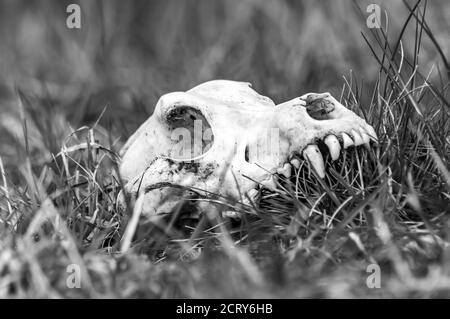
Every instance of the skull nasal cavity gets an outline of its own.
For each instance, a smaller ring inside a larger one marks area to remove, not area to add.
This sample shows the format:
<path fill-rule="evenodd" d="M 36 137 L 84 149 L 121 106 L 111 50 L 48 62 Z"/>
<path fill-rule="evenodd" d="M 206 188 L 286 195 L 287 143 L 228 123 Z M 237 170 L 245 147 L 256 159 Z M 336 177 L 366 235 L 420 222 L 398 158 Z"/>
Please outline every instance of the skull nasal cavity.
<path fill-rule="evenodd" d="M 307 113 L 313 118 L 317 120 L 324 120 L 331 119 L 330 113 L 334 110 L 335 106 L 332 102 L 325 99 L 317 99 L 306 104 Z"/>
<path fill-rule="evenodd" d="M 183 159 L 188 160 L 200 156 L 209 150 L 213 144 L 214 138 L 212 131 L 211 126 L 201 111 L 189 106 L 179 106 L 170 111 L 166 118 L 171 134 L 171 139 L 174 143 L 173 148 L 171 151 L 171 157 L 178 159 Z"/>

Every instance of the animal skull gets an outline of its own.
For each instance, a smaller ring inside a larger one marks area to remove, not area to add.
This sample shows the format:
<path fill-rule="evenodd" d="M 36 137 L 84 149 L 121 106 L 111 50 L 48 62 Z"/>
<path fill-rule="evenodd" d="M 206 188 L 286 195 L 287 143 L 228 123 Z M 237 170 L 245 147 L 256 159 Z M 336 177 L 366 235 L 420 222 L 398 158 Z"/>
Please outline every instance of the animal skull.
<path fill-rule="evenodd" d="M 277 176 L 291 177 L 292 166 L 299 167 L 299 158 L 307 159 L 318 178 L 324 178 L 326 169 L 323 157 L 316 143 L 320 139 L 328 146 L 330 159 L 335 160 L 342 154 L 341 149 L 366 144 L 377 139 L 374 129 L 361 118 L 341 104 L 328 93 L 319 94 L 310 93 L 278 105 L 274 104 L 272 100 L 255 92 L 249 83 L 219 80 L 204 83 L 186 92 L 174 92 L 162 96 L 156 106 L 154 113 L 131 137 L 121 151 L 122 159 L 120 173 L 126 184 L 124 190 L 134 198 L 142 197 L 142 214 L 149 217 L 170 213 L 185 200 L 199 197 L 212 198 L 212 194 L 229 198 L 246 203 L 254 199 L 260 187 L 275 188 Z"/>

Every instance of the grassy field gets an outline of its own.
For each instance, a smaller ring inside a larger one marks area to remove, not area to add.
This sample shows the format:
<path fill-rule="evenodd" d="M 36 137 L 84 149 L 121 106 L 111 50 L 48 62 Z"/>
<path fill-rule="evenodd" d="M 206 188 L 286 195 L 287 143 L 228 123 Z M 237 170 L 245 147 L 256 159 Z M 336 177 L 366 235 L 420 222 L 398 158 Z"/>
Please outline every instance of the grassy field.
<path fill-rule="evenodd" d="M 82 28 L 74 31 L 65 27 L 65 7 L 73 1 L 0 1 L 0 280 L 0 298 L 170 298 L 175 297 L 204 298 L 327 298 L 450 297 L 450 100 L 448 92 L 450 81 L 450 6 L 444 1 L 381 1 L 382 29 L 366 27 L 368 1 L 243 1 L 238 5 L 233 2 L 191 1 L 82 1 Z M 255 215 L 244 215 L 241 221 L 222 219 L 219 213 L 197 219 L 172 218 L 157 224 L 140 225 L 126 254 L 119 251 L 132 207 L 124 210 L 115 203 L 122 186 L 117 177 L 118 153 L 128 136 L 150 115 L 160 94 L 189 89 L 200 82 L 220 78 L 252 82 L 255 89 L 279 102 L 310 92 L 329 92 L 375 127 L 380 144 L 370 150 L 353 149 L 328 172 L 324 182 L 301 175 L 282 184 L 277 192 L 264 192 Z M 369 288 L 374 264 L 379 266 L 381 277 L 380 288 Z"/>

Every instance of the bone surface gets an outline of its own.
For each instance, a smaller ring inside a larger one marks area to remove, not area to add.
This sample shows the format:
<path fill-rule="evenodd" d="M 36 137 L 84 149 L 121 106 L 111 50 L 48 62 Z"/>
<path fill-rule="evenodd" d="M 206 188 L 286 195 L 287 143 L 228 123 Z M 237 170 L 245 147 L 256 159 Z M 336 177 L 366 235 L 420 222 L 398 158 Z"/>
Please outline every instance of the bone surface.
<path fill-rule="evenodd" d="M 260 187 L 276 188 L 276 178 L 290 178 L 293 167 L 299 170 L 301 157 L 313 166 L 320 178 L 326 175 L 324 160 L 316 142 L 323 141 L 329 149 L 332 160 L 337 160 L 342 149 L 368 142 L 368 139 L 376 140 L 375 130 L 360 117 L 342 105 L 328 93 L 310 93 L 277 105 L 269 98 L 258 94 L 249 83 L 220 80 L 215 80 L 201 84 L 186 92 L 174 92 L 163 95 L 159 100 L 152 115 L 129 139 L 121 151 L 120 174 L 125 183 L 125 191 L 135 199 L 143 195 L 142 215 L 148 216 L 169 213 L 185 200 L 190 200 L 196 197 L 218 197 L 243 202 L 247 194 L 255 195 Z"/>

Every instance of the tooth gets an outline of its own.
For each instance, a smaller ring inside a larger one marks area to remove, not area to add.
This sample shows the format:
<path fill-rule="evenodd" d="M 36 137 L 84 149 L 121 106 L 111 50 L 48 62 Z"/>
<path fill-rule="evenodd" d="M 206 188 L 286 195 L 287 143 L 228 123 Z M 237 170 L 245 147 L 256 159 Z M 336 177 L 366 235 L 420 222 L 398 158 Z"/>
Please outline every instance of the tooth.
<path fill-rule="evenodd" d="M 242 202 L 245 204 L 250 205 L 253 203 L 255 203 L 257 199 L 259 194 L 258 190 L 254 189 L 252 189 L 247 192 L 247 197 L 246 195 Z"/>
<path fill-rule="evenodd" d="M 252 189 L 248 191 L 247 194 L 249 197 L 249 198 L 253 200 L 254 199 L 258 196 L 259 193 L 258 190 L 254 189 Z"/>
<path fill-rule="evenodd" d="M 300 160 L 296 159 L 298 158 L 294 158 L 289 162 L 297 169 L 299 169 L 300 165 L 301 165 Z"/>
<path fill-rule="evenodd" d="M 344 133 L 340 134 L 342 135 L 343 141 L 343 145 L 344 149 L 348 149 L 347 148 L 354 145 L 354 142 L 353 141 L 348 134 Z"/>
<path fill-rule="evenodd" d="M 352 129 L 351 132 L 351 133 L 353 137 L 355 146 L 358 146 L 364 144 L 363 140 L 360 134 L 356 131 Z"/>
<path fill-rule="evenodd" d="M 290 164 L 286 163 L 287 164 L 284 164 L 283 168 L 279 168 L 277 169 L 277 173 L 282 175 L 286 177 L 286 178 L 290 178 L 292 174 L 292 166 Z"/>
<path fill-rule="evenodd" d="M 369 136 L 364 129 L 360 129 L 360 134 L 362 138 L 363 142 L 365 145 L 369 145 L 370 141 L 370 137 Z"/>
<path fill-rule="evenodd" d="M 328 146 L 332 160 L 333 161 L 337 160 L 339 157 L 341 148 L 338 139 L 333 135 L 328 135 L 324 140 L 325 144 Z"/>
<path fill-rule="evenodd" d="M 322 155 L 317 145 L 308 145 L 304 151 L 303 152 L 303 156 L 307 159 L 308 159 L 312 166 L 313 166 L 320 178 L 324 178 L 325 176 L 325 167 Z"/>
<path fill-rule="evenodd" d="M 365 148 L 369 150 L 370 150 L 370 137 L 367 132 L 363 129 L 361 127 L 360 131 L 362 139 L 364 143 Z"/>
<path fill-rule="evenodd" d="M 269 178 L 261 182 L 261 185 L 266 188 L 273 191 L 276 190 L 277 187 L 276 182 L 274 176 L 270 176 Z"/>
<path fill-rule="evenodd" d="M 369 137 L 376 143 L 378 143 L 378 138 L 376 133 L 372 126 L 367 126 L 367 128 L 366 128 L 368 132 Z"/>

